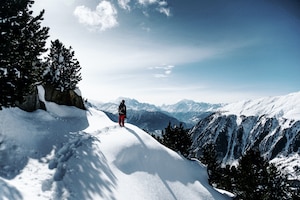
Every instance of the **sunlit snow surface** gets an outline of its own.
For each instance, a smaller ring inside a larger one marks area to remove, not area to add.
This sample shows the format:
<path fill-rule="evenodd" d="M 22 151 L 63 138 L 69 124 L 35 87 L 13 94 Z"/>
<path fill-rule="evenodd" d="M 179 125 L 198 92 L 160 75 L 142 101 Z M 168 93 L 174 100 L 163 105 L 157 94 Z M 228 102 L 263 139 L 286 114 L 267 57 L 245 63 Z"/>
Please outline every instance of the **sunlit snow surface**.
<path fill-rule="evenodd" d="M 291 119 L 300 120 L 300 92 L 295 92 L 297 93 L 292 93 L 288 95 L 282 96 L 268 97 L 254 100 L 242 101 L 236 103 L 232 103 L 225 106 L 220 109 L 225 114 L 230 114 L 250 116 L 257 116 L 266 115 L 269 117 L 273 117 Z"/>
<path fill-rule="evenodd" d="M 0 112 L 0 199 L 28 200 L 35 199 L 44 200 L 79 199 L 132 200 L 178 199 L 182 200 L 199 199 L 228 199 L 227 195 L 219 193 L 208 184 L 206 169 L 200 162 L 187 160 L 176 153 L 161 145 L 149 135 L 135 126 L 128 124 L 123 129 L 108 118 L 103 112 L 90 108 L 86 111 L 71 107 L 57 105 L 53 103 L 46 102 L 47 111 L 39 110 L 31 113 L 25 112 L 17 108 L 5 109 Z"/>

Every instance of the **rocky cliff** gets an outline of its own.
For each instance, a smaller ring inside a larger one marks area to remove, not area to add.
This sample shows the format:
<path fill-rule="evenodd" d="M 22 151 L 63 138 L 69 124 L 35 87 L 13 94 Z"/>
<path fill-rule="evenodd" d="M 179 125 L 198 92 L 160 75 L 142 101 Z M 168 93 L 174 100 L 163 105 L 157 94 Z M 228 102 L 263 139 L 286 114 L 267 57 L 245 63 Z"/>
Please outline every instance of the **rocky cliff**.
<path fill-rule="evenodd" d="M 196 125 L 193 128 L 190 132 L 193 140 L 193 150 L 196 156 L 201 154 L 201 149 L 199 148 L 210 142 L 216 143 L 218 153 L 224 163 L 231 162 L 238 158 L 250 148 L 259 148 L 260 150 L 267 159 L 272 159 L 280 155 L 287 155 L 295 152 L 299 152 L 300 148 L 300 121 L 272 117 L 260 116 L 247 116 L 225 115 L 219 112 L 217 112 L 205 118 Z"/>

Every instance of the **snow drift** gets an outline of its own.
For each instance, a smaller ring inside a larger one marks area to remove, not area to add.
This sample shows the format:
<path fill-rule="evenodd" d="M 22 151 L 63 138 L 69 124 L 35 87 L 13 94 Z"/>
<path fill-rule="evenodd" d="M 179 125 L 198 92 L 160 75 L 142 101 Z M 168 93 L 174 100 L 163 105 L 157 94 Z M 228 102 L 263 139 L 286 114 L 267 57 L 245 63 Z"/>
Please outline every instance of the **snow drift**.
<path fill-rule="evenodd" d="M 139 200 L 170 199 L 228 199 L 228 197 L 218 192 L 208 184 L 207 179 L 206 168 L 196 160 L 192 161 L 186 159 L 160 144 L 145 132 L 133 125 L 127 123 L 125 128 L 120 127 L 109 119 L 103 112 L 90 108 L 86 111 L 71 107 L 61 106 L 47 102 L 46 105 L 48 112 L 40 110 L 30 113 L 25 112 L 17 108 L 0 110 L 0 199 L 12 199 L 16 200 L 27 199 L 94 199 L 116 200 L 121 199 Z"/>

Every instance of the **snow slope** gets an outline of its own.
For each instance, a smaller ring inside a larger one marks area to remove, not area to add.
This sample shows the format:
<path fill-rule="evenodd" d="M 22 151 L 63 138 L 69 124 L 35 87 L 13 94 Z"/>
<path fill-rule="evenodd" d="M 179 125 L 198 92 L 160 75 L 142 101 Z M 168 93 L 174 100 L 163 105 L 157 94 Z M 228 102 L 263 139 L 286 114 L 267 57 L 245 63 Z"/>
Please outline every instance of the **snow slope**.
<path fill-rule="evenodd" d="M 103 112 L 90 108 L 86 112 L 72 107 L 62 106 L 47 102 L 46 105 L 48 112 L 41 110 L 30 113 L 25 112 L 17 108 L 0 110 L 0 199 L 28 200 L 35 199 L 44 200 L 79 199 L 134 200 L 176 199 L 180 200 L 189 199 L 230 199 L 226 195 L 218 192 L 208 184 L 206 169 L 199 161 L 189 161 L 167 148 L 163 146 L 142 130 L 130 124 L 126 124 L 126 127 L 122 128 L 110 120 Z"/>
<path fill-rule="evenodd" d="M 227 114 L 234 114 L 238 116 L 240 115 L 251 116 L 257 116 L 266 115 L 269 117 L 284 118 L 291 119 L 300 120 L 300 92 L 297 92 L 282 96 L 267 97 L 254 100 L 242 101 L 235 103 L 233 103 L 226 105 L 219 110 L 223 111 Z"/>

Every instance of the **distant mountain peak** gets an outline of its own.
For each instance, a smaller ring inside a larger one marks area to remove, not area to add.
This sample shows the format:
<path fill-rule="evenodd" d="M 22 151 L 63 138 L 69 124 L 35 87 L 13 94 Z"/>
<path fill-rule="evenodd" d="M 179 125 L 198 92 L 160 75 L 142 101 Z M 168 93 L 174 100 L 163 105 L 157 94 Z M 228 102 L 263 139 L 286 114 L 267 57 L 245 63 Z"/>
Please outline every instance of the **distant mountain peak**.
<path fill-rule="evenodd" d="M 296 93 L 291 93 L 287 95 L 261 98 L 253 100 L 242 101 L 230 104 L 223 106 L 220 110 L 225 112 L 225 114 L 230 114 L 250 116 L 255 116 L 266 115 L 270 117 L 280 117 L 289 119 L 293 119 L 300 120 L 300 92 L 294 92 Z"/>
<path fill-rule="evenodd" d="M 178 102 L 179 103 L 197 103 L 193 100 L 187 99 L 183 99 Z"/>
<path fill-rule="evenodd" d="M 161 106 L 161 109 L 168 112 L 172 113 L 177 112 L 203 112 L 214 111 L 221 107 L 223 105 L 221 104 L 213 104 L 202 102 L 196 102 L 193 100 L 184 99 L 172 105 L 165 105 Z"/>

